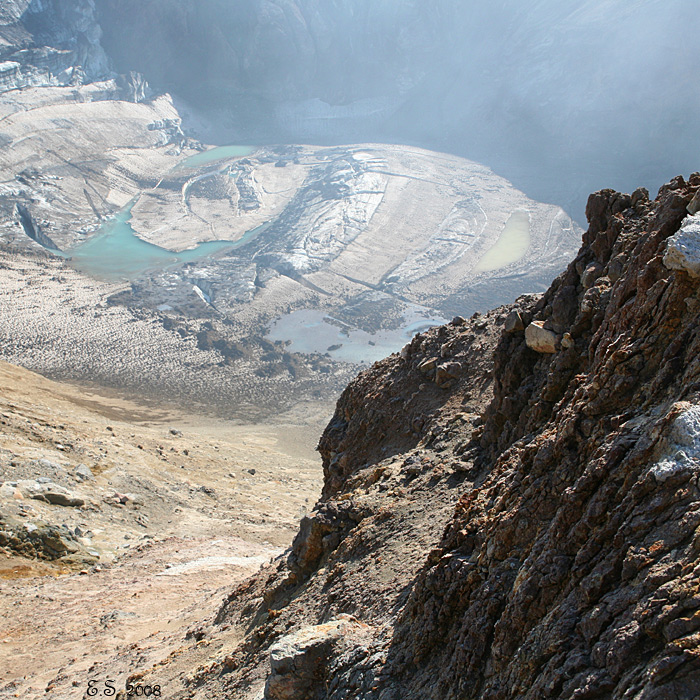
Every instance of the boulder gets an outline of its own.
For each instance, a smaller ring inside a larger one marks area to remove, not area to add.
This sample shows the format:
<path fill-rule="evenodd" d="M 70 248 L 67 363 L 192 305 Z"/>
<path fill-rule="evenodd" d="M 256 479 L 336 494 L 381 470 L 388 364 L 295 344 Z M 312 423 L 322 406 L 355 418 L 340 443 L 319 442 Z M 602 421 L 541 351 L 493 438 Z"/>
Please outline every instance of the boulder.
<path fill-rule="evenodd" d="M 525 328 L 525 337 L 527 346 L 537 352 L 545 354 L 551 354 L 557 352 L 558 336 L 552 331 L 544 328 L 544 322 L 540 321 L 534 321 Z"/>
<path fill-rule="evenodd" d="M 16 487 L 11 484 L 6 482 L 0 485 L 0 499 L 10 499 L 14 498 L 17 491 Z"/>
<path fill-rule="evenodd" d="M 47 490 L 43 495 L 44 499 L 51 504 L 64 506 L 67 507 L 79 507 L 85 504 L 85 500 L 69 492 L 65 494 L 62 489 L 61 491 L 53 490 Z"/>
<path fill-rule="evenodd" d="M 700 214 L 687 218 L 678 232 L 668 239 L 666 251 L 663 258 L 663 263 L 668 269 L 684 271 L 692 277 L 700 279 Z"/>
<path fill-rule="evenodd" d="M 87 465 L 83 464 L 79 464 L 75 469 L 74 473 L 76 478 L 81 481 L 86 481 L 90 480 L 94 478 L 93 472 L 91 470 Z"/>
<path fill-rule="evenodd" d="M 46 484 L 43 484 L 34 479 L 27 479 L 16 482 L 16 486 L 24 498 L 37 498 L 37 496 L 42 496 L 41 501 L 43 498 L 43 494 L 46 489 Z"/>
<path fill-rule="evenodd" d="M 436 372 L 435 381 L 439 387 L 446 387 L 454 380 L 459 378 L 462 370 L 462 366 L 460 362 L 449 362 L 438 365 Z"/>
<path fill-rule="evenodd" d="M 513 333 L 524 330 L 525 326 L 523 320 L 519 311 L 513 309 L 508 315 L 505 320 L 504 328 L 507 333 Z"/>
<path fill-rule="evenodd" d="M 270 649 L 270 661 L 271 673 L 265 686 L 264 696 L 265 700 L 313 700 L 324 696 L 329 662 L 334 656 L 335 648 L 345 641 L 368 628 L 348 615 L 341 615 L 336 619 L 320 625 L 306 627 L 284 637 Z"/>
<path fill-rule="evenodd" d="M 422 374 L 427 374 L 436 368 L 438 361 L 439 361 L 437 357 L 432 357 L 423 361 L 419 364 L 418 369 Z"/>
<path fill-rule="evenodd" d="M 38 480 L 23 480 L 18 482 L 18 486 L 23 496 L 29 498 L 46 502 L 56 505 L 71 507 L 78 507 L 84 505 L 84 500 L 65 488 L 52 482 L 46 482 L 42 483 Z"/>

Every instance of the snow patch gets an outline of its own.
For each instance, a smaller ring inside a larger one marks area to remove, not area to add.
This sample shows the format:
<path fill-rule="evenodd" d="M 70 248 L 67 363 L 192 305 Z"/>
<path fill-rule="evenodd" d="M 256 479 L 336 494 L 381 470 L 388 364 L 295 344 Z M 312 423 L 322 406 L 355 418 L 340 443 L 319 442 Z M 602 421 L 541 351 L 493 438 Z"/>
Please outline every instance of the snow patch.
<path fill-rule="evenodd" d="M 216 556 L 212 556 L 200 558 L 195 560 L 175 565 L 157 574 L 159 576 L 173 576 L 209 570 L 213 570 L 225 568 L 230 566 L 239 567 L 261 566 L 271 559 L 269 555 L 257 555 L 259 556 L 246 557 L 228 556 L 230 557 Z"/>

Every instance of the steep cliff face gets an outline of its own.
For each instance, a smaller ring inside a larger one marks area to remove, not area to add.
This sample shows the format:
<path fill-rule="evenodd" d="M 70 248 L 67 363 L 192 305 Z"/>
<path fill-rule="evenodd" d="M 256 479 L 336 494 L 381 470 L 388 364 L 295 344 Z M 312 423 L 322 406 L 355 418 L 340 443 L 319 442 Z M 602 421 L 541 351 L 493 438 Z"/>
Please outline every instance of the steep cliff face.
<path fill-rule="evenodd" d="M 584 697 L 692 698 L 700 686 L 698 594 L 700 501 L 698 486 L 700 434 L 699 285 L 691 264 L 699 248 L 686 247 L 688 266 L 678 271 L 669 269 L 668 251 L 677 248 L 677 233 L 700 179 L 696 173 L 688 184 L 676 177 L 651 204 L 642 191 L 631 197 L 604 190 L 590 198 L 587 211 L 590 226 L 578 257 L 534 308 L 534 318 L 561 338 L 561 348 L 552 356 L 533 353 L 521 332 L 503 336 L 495 353 L 495 397 L 487 412 L 480 448 L 489 462 L 483 483 L 462 497 L 439 547 L 432 552 L 402 615 L 396 640 L 401 666 L 415 676 L 409 687 L 430 689 L 427 697 L 496 698 Z"/>
<path fill-rule="evenodd" d="M 188 675 L 181 697 L 206 697 L 216 690 L 237 697 L 282 700 L 360 698 L 368 700 L 550 698 L 696 698 L 700 682 L 700 343 L 700 243 L 696 218 L 700 173 L 686 182 L 678 176 L 651 202 L 642 189 L 629 196 L 605 190 L 590 197 L 587 210 L 590 225 L 577 258 L 542 297 L 522 297 L 513 306 L 430 331 L 357 378 L 346 390 L 320 444 L 325 470 L 324 496 L 305 520 L 288 555 L 232 593 L 213 624 L 199 629 L 194 636 L 227 651 Z M 229 626 L 244 638 L 231 646 L 223 644 Z M 156 671 L 176 681 L 176 665 Z"/>
<path fill-rule="evenodd" d="M 6 0 L 0 13 L 0 91 L 35 86 L 78 84 L 107 77 L 110 73 L 109 61 L 100 43 L 102 31 L 96 19 L 94 0 Z"/>

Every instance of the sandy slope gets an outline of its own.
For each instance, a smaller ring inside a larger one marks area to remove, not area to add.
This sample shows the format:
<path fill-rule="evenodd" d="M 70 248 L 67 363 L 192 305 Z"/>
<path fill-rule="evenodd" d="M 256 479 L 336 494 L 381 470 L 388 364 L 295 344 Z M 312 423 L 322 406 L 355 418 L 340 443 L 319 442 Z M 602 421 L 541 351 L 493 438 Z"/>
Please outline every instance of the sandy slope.
<path fill-rule="evenodd" d="M 0 697 L 44 697 L 48 685 L 55 697 L 83 697 L 89 678 L 116 679 L 123 689 L 127 673 L 165 658 L 206 609 L 213 612 L 222 601 L 220 589 L 244 578 L 289 544 L 301 513 L 314 501 L 322 478 L 311 438 L 319 432 L 300 426 L 233 426 L 81 390 L 75 387 L 55 383 L 4 362 L 0 366 L 0 481 L 13 483 L 46 475 L 86 500 L 82 508 L 64 507 L 20 497 L 20 488 L 0 499 L 0 514 L 8 523 L 65 525 L 73 533 L 77 527 L 88 549 L 100 553 L 94 566 L 68 567 L 61 562 L 26 559 L 7 549 L 0 557 Z M 81 483 L 72 475 L 77 464 L 89 465 L 96 478 Z M 113 493 L 137 495 L 137 499 L 116 505 Z"/>

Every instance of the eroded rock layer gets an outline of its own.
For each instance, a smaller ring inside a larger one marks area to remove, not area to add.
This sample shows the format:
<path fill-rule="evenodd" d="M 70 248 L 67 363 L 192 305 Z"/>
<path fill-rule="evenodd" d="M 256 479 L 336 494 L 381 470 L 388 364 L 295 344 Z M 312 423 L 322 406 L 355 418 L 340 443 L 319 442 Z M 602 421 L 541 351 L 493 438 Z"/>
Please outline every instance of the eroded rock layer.
<path fill-rule="evenodd" d="M 687 206 L 700 187 L 700 173 L 685 181 L 680 176 L 662 188 L 653 202 L 642 189 L 630 196 L 604 190 L 591 196 L 587 210 L 589 228 L 577 257 L 543 296 L 521 297 L 515 305 L 429 331 L 357 378 L 344 393 L 320 444 L 326 476 L 323 497 L 301 527 L 289 554 L 231 593 L 214 622 L 199 631 L 214 651 L 205 663 L 191 651 L 150 674 L 181 688 L 177 697 L 209 697 L 218 691 L 230 697 L 279 699 L 520 698 L 695 698 L 700 684 L 700 529 L 700 361 L 700 290 L 696 276 L 664 264 L 669 242 L 688 217 Z M 533 347 L 525 332 L 532 325 L 551 334 L 552 348 Z"/>

